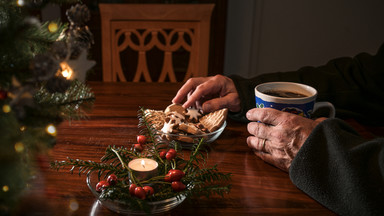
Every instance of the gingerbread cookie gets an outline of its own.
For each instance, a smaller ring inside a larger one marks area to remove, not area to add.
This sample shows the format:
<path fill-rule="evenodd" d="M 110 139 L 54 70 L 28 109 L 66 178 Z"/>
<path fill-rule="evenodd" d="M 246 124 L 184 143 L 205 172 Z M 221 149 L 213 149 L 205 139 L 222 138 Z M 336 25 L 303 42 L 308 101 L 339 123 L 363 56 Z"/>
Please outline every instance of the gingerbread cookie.
<path fill-rule="evenodd" d="M 194 122 L 198 122 L 199 118 L 202 116 L 198 109 L 192 108 L 188 108 L 186 111 L 185 115 L 188 119 L 189 121 Z"/>
<path fill-rule="evenodd" d="M 224 108 L 210 113 L 200 118 L 199 122 L 206 128 L 211 132 L 215 131 L 220 128 L 226 119 L 228 113 L 228 109 L 226 108 Z"/>
<path fill-rule="evenodd" d="M 164 111 L 164 113 L 176 112 L 182 115 L 185 115 L 183 114 L 187 111 L 186 110 L 184 107 L 183 108 L 181 104 L 172 104 L 167 107 L 166 108 Z"/>

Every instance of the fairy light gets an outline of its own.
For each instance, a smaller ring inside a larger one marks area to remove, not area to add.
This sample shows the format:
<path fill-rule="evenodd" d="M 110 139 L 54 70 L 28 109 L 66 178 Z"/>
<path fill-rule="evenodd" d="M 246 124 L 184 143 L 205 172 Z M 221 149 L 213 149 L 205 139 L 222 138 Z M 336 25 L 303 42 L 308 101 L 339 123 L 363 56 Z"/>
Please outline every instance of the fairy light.
<path fill-rule="evenodd" d="M 57 132 L 56 128 L 53 124 L 49 124 L 46 128 L 46 132 L 51 135 L 54 136 L 56 136 Z"/>
<path fill-rule="evenodd" d="M 26 130 L 26 126 L 21 126 L 20 129 L 21 132 L 24 132 Z"/>
<path fill-rule="evenodd" d="M 8 192 L 9 191 L 9 187 L 6 185 L 5 184 L 2 188 L 3 192 Z"/>
<path fill-rule="evenodd" d="M 24 6 L 25 5 L 25 1 L 23 0 L 17 0 L 17 5 L 20 6 Z"/>
<path fill-rule="evenodd" d="M 2 109 L 4 113 L 9 113 L 11 111 L 11 107 L 10 106 L 6 104 L 7 105 L 3 105 Z"/>
<path fill-rule="evenodd" d="M 53 33 L 57 32 L 58 28 L 58 26 L 56 22 L 51 22 L 48 24 L 48 28 L 49 32 Z"/>
<path fill-rule="evenodd" d="M 16 151 L 16 152 L 20 153 L 24 151 L 24 144 L 21 142 L 17 142 L 14 147 Z"/>
<path fill-rule="evenodd" d="M 60 64 L 61 68 L 61 75 L 67 79 L 69 80 L 71 77 L 73 73 L 73 71 L 69 65 L 65 62 L 61 62 Z"/>

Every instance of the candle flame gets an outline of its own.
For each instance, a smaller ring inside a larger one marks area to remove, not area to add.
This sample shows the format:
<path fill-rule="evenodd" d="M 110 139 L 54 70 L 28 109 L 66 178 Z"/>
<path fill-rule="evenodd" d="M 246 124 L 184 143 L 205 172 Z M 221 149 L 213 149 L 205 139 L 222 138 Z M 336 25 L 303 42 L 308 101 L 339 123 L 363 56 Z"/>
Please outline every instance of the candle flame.
<path fill-rule="evenodd" d="M 73 71 L 69 65 L 65 62 L 61 62 L 60 64 L 61 68 L 61 75 L 67 79 L 71 79 L 71 77 L 73 73 Z"/>
<path fill-rule="evenodd" d="M 145 167 L 145 161 L 143 160 L 141 160 L 141 164 L 144 169 Z"/>

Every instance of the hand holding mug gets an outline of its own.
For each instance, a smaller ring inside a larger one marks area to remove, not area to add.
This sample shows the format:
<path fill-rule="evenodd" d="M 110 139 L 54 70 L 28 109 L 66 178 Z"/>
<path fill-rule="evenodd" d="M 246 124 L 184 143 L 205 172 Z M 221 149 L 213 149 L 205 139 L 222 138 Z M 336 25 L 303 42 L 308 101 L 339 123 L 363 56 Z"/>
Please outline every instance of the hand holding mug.
<path fill-rule="evenodd" d="M 275 109 L 269 108 L 261 109 L 255 108 L 248 111 L 246 116 L 250 122 L 247 127 L 248 131 L 252 136 L 247 137 L 247 143 L 250 148 L 254 149 L 255 154 L 265 161 L 285 171 L 288 171 L 292 161 L 311 132 L 321 121 L 325 120 L 325 118 L 320 118 L 316 120 L 312 120 L 298 115 L 287 112 L 283 112 Z"/>
<path fill-rule="evenodd" d="M 255 150 L 255 154 L 265 161 L 287 172 L 292 161 L 311 132 L 324 118 L 313 120 L 310 119 L 311 115 L 316 109 L 323 108 L 329 109 L 329 117 L 335 117 L 335 109 L 331 103 L 327 102 L 316 102 L 317 91 L 313 88 L 303 84 L 288 82 L 272 82 L 259 85 L 255 87 L 256 108 L 248 111 L 247 118 L 252 122 L 248 124 L 248 131 L 252 136 L 248 137 L 247 142 L 248 146 Z"/>

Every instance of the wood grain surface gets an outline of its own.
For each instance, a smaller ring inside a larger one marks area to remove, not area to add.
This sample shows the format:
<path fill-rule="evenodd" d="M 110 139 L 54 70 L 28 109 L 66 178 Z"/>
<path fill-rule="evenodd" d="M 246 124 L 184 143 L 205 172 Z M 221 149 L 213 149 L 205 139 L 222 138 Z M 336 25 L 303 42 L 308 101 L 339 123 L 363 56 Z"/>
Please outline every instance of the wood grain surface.
<path fill-rule="evenodd" d="M 173 97 L 182 84 L 178 83 L 113 83 L 91 82 L 90 85 L 95 93 L 96 99 L 94 107 L 87 120 L 64 122 L 58 127 L 57 143 L 47 156 L 41 156 L 38 163 L 40 168 L 37 172 L 28 192 L 24 197 L 19 209 L 19 215 L 118 215 L 99 204 L 86 185 L 86 176 L 70 175 L 68 169 L 56 171 L 49 168 L 49 162 L 56 160 L 65 160 L 67 157 L 98 161 L 108 145 L 127 146 L 135 143 L 138 127 L 137 112 L 140 106 L 153 109 L 163 109 L 170 104 Z M 224 197 L 212 197 L 208 199 L 204 197 L 188 199 L 174 209 L 163 215 L 306 215 L 335 215 L 295 187 L 291 182 L 288 174 L 264 162 L 252 153 L 246 143 L 247 132 L 246 124 L 228 120 L 228 125 L 220 137 L 211 146 L 208 161 L 209 165 L 218 164 L 219 171 L 232 173 L 232 191 Z"/>

